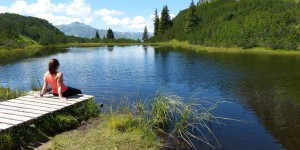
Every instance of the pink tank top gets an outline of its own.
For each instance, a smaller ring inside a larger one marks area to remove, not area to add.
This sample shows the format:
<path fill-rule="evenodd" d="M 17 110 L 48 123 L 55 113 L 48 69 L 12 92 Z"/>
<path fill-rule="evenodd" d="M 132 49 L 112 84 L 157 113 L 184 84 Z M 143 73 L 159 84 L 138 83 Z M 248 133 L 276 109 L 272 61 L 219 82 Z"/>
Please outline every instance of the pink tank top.
<path fill-rule="evenodd" d="M 54 74 L 52 76 L 49 71 L 45 73 L 44 77 L 47 83 L 50 84 L 51 88 L 52 88 L 52 92 L 56 94 L 58 94 L 57 81 Z M 63 77 L 62 79 L 62 93 L 66 91 L 67 89 L 67 87 L 64 83 Z"/>

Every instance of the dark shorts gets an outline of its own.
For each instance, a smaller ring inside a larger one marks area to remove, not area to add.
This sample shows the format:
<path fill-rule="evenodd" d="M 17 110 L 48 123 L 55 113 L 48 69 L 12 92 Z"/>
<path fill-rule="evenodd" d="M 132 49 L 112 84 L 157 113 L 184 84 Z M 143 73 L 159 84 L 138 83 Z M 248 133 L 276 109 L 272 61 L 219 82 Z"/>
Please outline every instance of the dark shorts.
<path fill-rule="evenodd" d="M 64 92 L 63 93 L 63 97 L 67 97 L 79 94 L 82 94 L 81 90 L 74 88 L 68 86 L 66 91 Z M 54 96 L 58 96 L 58 94 L 54 93 L 53 94 Z"/>

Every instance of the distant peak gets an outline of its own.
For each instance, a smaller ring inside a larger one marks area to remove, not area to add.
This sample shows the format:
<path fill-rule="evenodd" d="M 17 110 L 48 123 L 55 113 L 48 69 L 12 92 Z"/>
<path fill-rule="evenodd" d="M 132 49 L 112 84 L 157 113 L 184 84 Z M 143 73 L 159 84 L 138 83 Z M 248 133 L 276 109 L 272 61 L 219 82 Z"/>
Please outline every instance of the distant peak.
<path fill-rule="evenodd" d="M 74 24 L 79 24 L 86 25 L 77 21 L 72 23 L 69 25 Z"/>

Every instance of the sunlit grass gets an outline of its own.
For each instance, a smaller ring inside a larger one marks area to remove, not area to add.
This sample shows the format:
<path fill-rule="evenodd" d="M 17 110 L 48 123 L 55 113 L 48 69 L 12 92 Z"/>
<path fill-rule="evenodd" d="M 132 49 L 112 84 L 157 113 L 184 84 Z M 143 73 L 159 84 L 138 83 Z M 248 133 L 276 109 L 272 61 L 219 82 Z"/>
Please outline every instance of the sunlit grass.
<path fill-rule="evenodd" d="M 17 90 L 14 91 L 9 88 L 6 88 L 0 87 L 0 101 L 2 101 L 16 98 L 22 96 L 23 96 L 27 94 L 28 93 L 23 91 Z"/>
<path fill-rule="evenodd" d="M 32 77 L 30 83 L 30 87 L 32 91 L 41 91 L 42 89 L 42 84 L 37 77 Z"/>
<path fill-rule="evenodd" d="M 281 49 L 274 50 L 270 48 L 257 47 L 248 49 L 244 49 L 240 47 L 231 47 L 227 48 L 223 47 L 212 47 L 201 45 L 194 45 L 190 44 L 186 41 L 182 42 L 183 41 L 174 40 L 167 42 L 148 43 L 149 45 L 158 46 L 165 46 L 178 47 L 186 49 L 194 50 L 198 52 L 205 52 L 224 53 L 245 53 L 264 54 L 277 54 L 300 55 L 300 51 L 290 50 L 279 50 Z"/>
<path fill-rule="evenodd" d="M 105 150 L 118 149 L 122 150 L 137 149 L 147 149 L 152 150 L 159 149 L 159 143 L 157 140 L 156 134 L 147 126 L 142 125 L 140 119 L 129 115 L 125 115 L 108 114 L 104 115 L 100 115 L 98 120 L 94 121 L 89 126 L 80 128 L 80 129 L 55 136 L 51 141 L 41 147 L 40 149 L 46 149 L 69 150 L 79 149 L 82 150 L 99 150 L 97 149 Z"/>
<path fill-rule="evenodd" d="M 170 93 L 162 91 L 158 91 L 152 100 L 147 100 L 143 102 L 139 99 L 134 103 L 129 103 L 128 98 L 124 97 L 120 100 L 119 104 L 116 106 L 114 111 L 110 110 L 110 114 L 121 115 L 126 115 L 133 116 L 138 119 L 138 123 L 149 127 L 153 129 L 158 133 L 162 133 L 168 137 L 173 138 L 177 144 L 186 143 L 191 147 L 196 148 L 193 141 L 200 141 L 205 143 L 213 148 L 215 147 L 211 143 L 211 136 L 218 144 L 218 141 L 210 127 L 210 123 L 219 123 L 219 119 L 226 119 L 213 116 L 213 111 L 216 107 L 217 103 L 210 104 L 207 106 L 203 106 L 198 99 L 194 99 L 188 100 L 181 97 L 175 94 Z M 209 135 L 210 139 L 207 138 Z"/>

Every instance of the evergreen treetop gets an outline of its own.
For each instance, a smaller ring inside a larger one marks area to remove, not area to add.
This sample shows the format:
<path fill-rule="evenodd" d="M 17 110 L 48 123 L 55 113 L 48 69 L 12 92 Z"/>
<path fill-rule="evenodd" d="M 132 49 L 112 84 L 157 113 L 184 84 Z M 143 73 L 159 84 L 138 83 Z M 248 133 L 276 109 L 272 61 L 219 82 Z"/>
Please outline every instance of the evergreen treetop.
<path fill-rule="evenodd" d="M 157 11 L 157 10 L 156 8 L 154 15 L 154 21 L 153 19 L 154 23 L 154 36 L 158 35 L 159 29 L 159 20 L 160 22 L 159 17 Z"/>
<path fill-rule="evenodd" d="M 187 18 L 186 16 L 187 19 L 184 30 L 185 32 L 189 32 L 190 31 L 192 27 L 196 26 L 198 24 L 198 20 L 199 20 L 197 15 L 196 12 L 196 7 L 193 0 L 192 0 L 187 14 Z"/>
<path fill-rule="evenodd" d="M 96 32 L 95 39 L 100 39 L 100 34 L 99 36 L 98 29 Z"/>
<path fill-rule="evenodd" d="M 161 17 L 159 23 L 159 33 L 164 33 L 165 31 L 165 30 L 169 29 L 172 25 L 172 21 L 170 15 L 169 16 L 169 11 L 167 6 L 166 4 L 163 8 L 161 13 Z"/>
<path fill-rule="evenodd" d="M 112 29 L 109 28 L 107 32 L 106 39 L 114 39 L 115 37 L 114 38 L 114 34 L 112 30 Z"/>
<path fill-rule="evenodd" d="M 144 42 L 148 40 L 149 37 L 147 29 L 147 26 L 145 26 L 143 34 L 142 39 Z"/>

